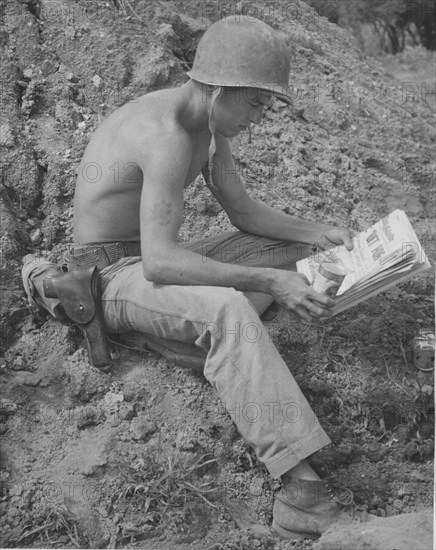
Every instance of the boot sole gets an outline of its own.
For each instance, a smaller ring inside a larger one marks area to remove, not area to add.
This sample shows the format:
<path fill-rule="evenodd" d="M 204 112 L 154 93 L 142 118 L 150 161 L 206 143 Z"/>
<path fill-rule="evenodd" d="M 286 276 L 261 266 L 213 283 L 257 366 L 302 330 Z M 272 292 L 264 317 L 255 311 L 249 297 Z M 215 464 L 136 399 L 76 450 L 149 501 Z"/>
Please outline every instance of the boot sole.
<path fill-rule="evenodd" d="M 314 535 L 309 533 L 299 532 L 292 531 L 287 529 L 283 528 L 277 524 L 275 520 L 273 520 L 272 525 L 272 529 L 279 535 L 283 538 L 292 540 L 308 538 L 314 540 L 319 538 L 319 535 Z"/>

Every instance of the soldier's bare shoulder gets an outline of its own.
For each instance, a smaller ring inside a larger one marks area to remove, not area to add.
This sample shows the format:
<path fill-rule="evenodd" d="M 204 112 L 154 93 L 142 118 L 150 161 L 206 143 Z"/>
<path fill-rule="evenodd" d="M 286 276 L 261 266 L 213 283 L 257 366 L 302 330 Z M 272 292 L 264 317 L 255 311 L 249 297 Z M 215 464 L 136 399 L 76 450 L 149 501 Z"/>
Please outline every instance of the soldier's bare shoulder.
<path fill-rule="evenodd" d="M 102 123 L 98 129 L 99 133 L 103 132 L 114 131 L 119 135 L 125 135 L 126 138 L 145 139 L 149 136 L 154 137 L 156 133 L 162 134 L 166 131 L 182 131 L 183 127 L 180 123 L 181 98 L 178 89 L 174 88 L 149 93 L 127 103 L 115 111 Z"/>
<path fill-rule="evenodd" d="M 103 167 L 110 166 L 115 162 L 122 164 L 133 164 L 139 167 L 147 164 L 155 157 L 157 152 L 165 152 L 179 150 L 185 153 L 192 147 L 192 140 L 184 125 L 182 116 L 184 99 L 178 88 L 173 88 L 149 93 L 127 103 L 113 112 L 109 117 L 100 124 L 92 136 L 82 159 L 82 167 L 90 162 L 97 163 Z"/>

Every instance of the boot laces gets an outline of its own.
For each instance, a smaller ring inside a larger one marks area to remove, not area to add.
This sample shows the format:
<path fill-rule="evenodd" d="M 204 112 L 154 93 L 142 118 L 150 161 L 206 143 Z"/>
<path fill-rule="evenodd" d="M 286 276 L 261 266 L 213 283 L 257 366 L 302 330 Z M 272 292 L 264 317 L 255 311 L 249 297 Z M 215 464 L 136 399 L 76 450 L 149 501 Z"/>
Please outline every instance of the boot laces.
<path fill-rule="evenodd" d="M 345 506 L 349 506 L 354 503 L 354 499 L 352 491 L 350 489 L 346 488 L 339 484 L 334 482 L 327 482 L 326 487 L 328 494 L 333 502 Z"/>

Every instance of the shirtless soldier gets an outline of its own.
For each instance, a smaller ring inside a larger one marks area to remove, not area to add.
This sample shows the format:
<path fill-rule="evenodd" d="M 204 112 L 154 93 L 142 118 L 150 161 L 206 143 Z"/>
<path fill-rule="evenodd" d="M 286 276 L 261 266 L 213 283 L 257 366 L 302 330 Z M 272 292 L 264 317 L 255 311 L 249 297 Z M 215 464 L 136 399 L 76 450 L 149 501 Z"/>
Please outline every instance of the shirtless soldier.
<path fill-rule="evenodd" d="M 275 300 L 296 318 L 308 321 L 330 315 L 334 301 L 312 290 L 304 276 L 295 272 L 295 261 L 308 254 L 313 244 L 321 248 L 343 244 L 352 249 L 350 234 L 346 229 L 296 219 L 250 198 L 233 162 L 228 140 L 260 121 L 264 107 L 275 97 L 289 103 L 287 92 L 290 65 L 285 40 L 263 21 L 237 16 L 218 21 L 207 30 L 199 44 L 189 81 L 180 87 L 149 93 L 119 108 L 96 130 L 85 152 L 79 171 L 75 197 L 74 241 L 69 257 L 72 267 L 99 266 L 102 283 L 102 306 L 105 328 L 109 334 L 136 332 L 144 334 L 147 344 L 168 356 L 183 357 L 193 365 L 201 361 L 204 373 L 242 433 L 273 477 L 281 477 L 284 486 L 275 501 L 273 529 L 284 538 L 316 537 L 337 521 L 368 520 L 370 516 L 356 511 L 348 490 L 336 497 L 327 482 L 321 480 L 304 459 L 330 442 L 258 317 Z M 183 191 L 200 173 L 237 230 L 185 246 L 178 242 L 178 231 L 183 221 Z"/>

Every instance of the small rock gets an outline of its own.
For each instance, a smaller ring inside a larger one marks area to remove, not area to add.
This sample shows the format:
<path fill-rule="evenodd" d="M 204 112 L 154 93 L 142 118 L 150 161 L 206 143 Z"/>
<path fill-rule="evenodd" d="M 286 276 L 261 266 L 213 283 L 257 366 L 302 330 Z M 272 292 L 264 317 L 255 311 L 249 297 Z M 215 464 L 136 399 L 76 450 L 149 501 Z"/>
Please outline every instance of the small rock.
<path fill-rule="evenodd" d="M 6 470 L 0 470 L 0 481 L 3 482 L 10 478 L 10 473 Z"/>
<path fill-rule="evenodd" d="M 44 376 L 40 379 L 42 380 L 39 382 L 40 387 L 47 387 L 51 384 L 51 380 L 49 376 Z"/>
<path fill-rule="evenodd" d="M 26 362 L 24 361 L 24 357 L 18 354 L 16 358 L 15 356 L 10 366 L 12 370 L 24 370 L 26 365 Z"/>
<path fill-rule="evenodd" d="M 31 68 L 26 68 L 28 69 L 24 69 L 23 74 L 24 78 L 29 79 L 31 79 L 33 75 L 33 69 Z"/>
<path fill-rule="evenodd" d="M 102 83 L 102 78 L 98 75 L 97 74 L 93 76 L 92 81 L 94 85 L 97 89 L 99 89 Z"/>
<path fill-rule="evenodd" d="M 116 392 L 110 391 L 105 394 L 104 399 L 105 404 L 109 406 L 113 406 L 124 401 L 124 394 L 121 392 Z"/>
<path fill-rule="evenodd" d="M 294 136 L 289 132 L 283 132 L 285 133 L 281 134 L 279 141 L 282 143 L 290 144 L 293 142 L 294 138 Z"/>
<path fill-rule="evenodd" d="M 262 493 L 263 484 L 263 480 L 259 478 L 256 478 L 251 481 L 249 489 L 250 494 L 254 495 L 255 496 L 260 496 Z"/>
<path fill-rule="evenodd" d="M 145 440 L 147 437 L 155 432 L 157 428 L 156 424 L 148 417 L 148 415 L 143 414 L 133 420 L 130 426 L 130 431 L 134 439 L 139 440 Z"/>
<path fill-rule="evenodd" d="M 417 470 L 414 470 L 410 473 L 410 477 L 416 480 L 421 481 L 426 481 L 426 477 Z"/>
<path fill-rule="evenodd" d="M 395 436 L 401 444 L 406 444 L 410 439 L 410 428 L 405 425 L 399 425 L 395 430 Z"/>
<path fill-rule="evenodd" d="M 402 501 L 398 499 L 394 499 L 393 504 L 394 508 L 395 508 L 400 511 L 401 510 L 403 509 L 405 505 Z"/>
<path fill-rule="evenodd" d="M 321 184 L 328 187 L 332 185 L 336 181 L 336 177 L 333 173 L 322 172 L 319 176 L 319 180 Z"/>
<path fill-rule="evenodd" d="M 59 63 L 56 61 L 52 59 L 45 59 L 41 66 L 41 69 L 44 76 L 47 76 L 55 72 L 59 69 Z"/>
<path fill-rule="evenodd" d="M 32 244 L 36 245 L 41 243 L 43 238 L 42 232 L 40 228 L 34 228 L 30 233 L 30 239 L 32 243 Z"/>
<path fill-rule="evenodd" d="M 66 80 L 70 81 L 71 82 L 78 82 L 78 78 L 74 73 L 70 72 L 67 72 L 65 76 Z"/>
<path fill-rule="evenodd" d="M 129 421 L 133 419 L 134 418 L 136 414 L 135 407 L 132 405 L 122 404 L 120 407 L 119 412 L 119 416 L 121 420 L 125 420 Z"/>
<path fill-rule="evenodd" d="M 37 374 L 31 373 L 27 373 L 21 378 L 20 383 L 27 386 L 33 387 L 37 386 L 40 382 L 42 378 L 42 376 Z"/>
<path fill-rule="evenodd" d="M 14 146 L 14 138 L 11 127 L 9 124 L 2 124 L 0 127 L 0 146 L 10 148 Z"/>
<path fill-rule="evenodd" d="M 397 491 L 397 495 L 401 498 L 407 495 L 410 495 L 411 493 L 410 489 L 409 489 L 404 485 Z"/>
<path fill-rule="evenodd" d="M 158 25 L 156 32 L 156 36 L 163 40 L 167 40 L 171 38 L 176 37 L 173 27 L 169 24 L 167 23 L 163 23 Z"/>
<path fill-rule="evenodd" d="M 12 506 L 10 507 L 9 508 L 7 512 L 9 517 L 9 519 L 14 518 L 20 514 L 18 507 Z"/>
<path fill-rule="evenodd" d="M 373 508 L 377 509 L 382 503 L 382 502 L 379 496 L 378 495 L 374 495 L 370 502 L 370 507 Z"/>
<path fill-rule="evenodd" d="M 16 403 L 15 403 L 11 400 L 6 398 L 2 398 L 1 400 L 0 398 L 0 414 L 12 415 L 13 414 L 18 410 L 18 407 Z"/>
<path fill-rule="evenodd" d="M 136 398 L 137 394 L 137 387 L 133 386 L 126 386 L 123 390 L 124 396 L 124 400 L 127 402 L 133 401 Z"/>
<path fill-rule="evenodd" d="M 268 164 L 277 164 L 278 162 L 278 158 L 277 153 L 273 152 L 265 152 L 259 157 L 259 161 Z"/>
<path fill-rule="evenodd" d="M 102 411 L 93 406 L 86 406 L 80 411 L 78 419 L 76 424 L 79 429 L 82 429 L 88 426 L 96 425 L 102 422 L 104 416 L 102 413 Z"/>
<path fill-rule="evenodd" d="M 386 453 L 387 451 L 386 449 L 380 446 L 379 447 L 375 446 L 370 446 L 369 448 L 365 450 L 365 453 L 367 457 L 370 461 L 375 463 L 380 462 Z"/>

